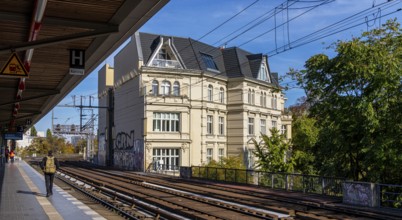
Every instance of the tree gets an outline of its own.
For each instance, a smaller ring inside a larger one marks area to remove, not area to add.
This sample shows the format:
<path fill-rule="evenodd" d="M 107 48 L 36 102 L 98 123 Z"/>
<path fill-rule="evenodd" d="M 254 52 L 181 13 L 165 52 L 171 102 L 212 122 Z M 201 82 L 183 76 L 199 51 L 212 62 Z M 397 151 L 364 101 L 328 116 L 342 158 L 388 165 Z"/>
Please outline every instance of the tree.
<path fill-rule="evenodd" d="M 50 129 L 47 129 L 46 133 L 46 137 L 49 138 L 51 138 L 52 137 L 52 133 Z"/>
<path fill-rule="evenodd" d="M 399 167 L 402 162 L 401 134 L 402 128 L 402 85 L 402 34 L 398 23 L 394 20 L 390 20 L 381 28 L 365 32 L 360 37 L 356 37 L 349 41 L 339 41 L 332 45 L 337 53 L 335 57 L 331 58 L 323 54 L 316 55 L 307 60 L 305 64 L 305 70 L 297 71 L 293 70 L 289 73 L 307 93 L 307 101 L 311 104 L 310 115 L 317 120 L 317 126 L 321 128 L 316 145 L 316 166 L 322 175 L 329 175 L 342 176 L 356 180 L 393 183 L 402 182 L 402 178 Z"/>
<path fill-rule="evenodd" d="M 316 174 L 316 169 L 314 168 L 315 156 L 315 150 L 314 148 L 317 142 L 320 129 L 316 125 L 316 120 L 307 116 L 306 114 L 300 116 L 293 119 L 292 128 L 292 156 L 294 160 L 295 164 L 295 171 L 300 172 L 304 174 Z"/>
<path fill-rule="evenodd" d="M 35 127 L 36 126 L 32 126 L 30 130 L 30 136 L 35 136 L 36 138 L 37 134 L 37 131 Z"/>
<path fill-rule="evenodd" d="M 257 162 L 257 167 L 264 171 L 271 172 L 293 172 L 293 160 L 288 157 L 290 149 L 290 143 L 286 140 L 285 136 L 280 134 L 278 129 L 274 128 L 270 130 L 271 132 L 271 138 L 264 134 L 260 134 L 262 135 L 262 142 L 257 144 L 257 140 L 253 140 L 255 148 L 254 155 L 258 158 Z"/>

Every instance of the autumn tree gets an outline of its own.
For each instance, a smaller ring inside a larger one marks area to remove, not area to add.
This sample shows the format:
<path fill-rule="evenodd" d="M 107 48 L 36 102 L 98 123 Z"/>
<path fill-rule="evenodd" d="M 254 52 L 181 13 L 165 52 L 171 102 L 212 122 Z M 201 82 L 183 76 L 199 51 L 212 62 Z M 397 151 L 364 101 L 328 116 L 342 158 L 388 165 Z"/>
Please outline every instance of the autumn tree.
<path fill-rule="evenodd" d="M 338 41 L 331 48 L 335 49 L 336 55 L 331 58 L 324 54 L 315 55 L 306 61 L 304 70 L 299 71 L 293 70 L 289 73 L 307 93 L 307 100 L 310 104 L 310 116 L 316 119 L 317 126 L 321 128 L 316 145 L 316 166 L 322 175 L 342 176 L 356 180 L 390 183 L 402 183 L 402 178 L 399 167 L 402 162 L 401 136 L 402 132 L 402 38 L 400 26 L 395 20 L 390 20 L 380 28 L 365 32 L 360 37 L 356 37 L 348 41 Z"/>

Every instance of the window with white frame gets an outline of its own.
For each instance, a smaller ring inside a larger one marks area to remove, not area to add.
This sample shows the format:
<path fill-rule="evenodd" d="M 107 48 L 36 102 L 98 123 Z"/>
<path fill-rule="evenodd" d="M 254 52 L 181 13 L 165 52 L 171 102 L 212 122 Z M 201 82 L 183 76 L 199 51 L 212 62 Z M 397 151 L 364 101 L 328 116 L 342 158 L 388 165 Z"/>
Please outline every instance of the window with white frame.
<path fill-rule="evenodd" d="M 162 95 L 170 95 L 170 89 L 171 85 L 169 81 L 165 80 L 164 82 L 163 80 L 161 87 L 162 91 Z"/>
<path fill-rule="evenodd" d="M 175 81 L 173 85 L 173 95 L 175 96 L 179 96 L 180 94 L 180 86 L 179 82 Z"/>
<path fill-rule="evenodd" d="M 156 95 L 154 96 L 158 95 L 158 90 L 159 84 L 157 80 L 153 80 L 152 83 L 152 95 Z"/>
<path fill-rule="evenodd" d="M 179 148 L 154 148 L 153 151 L 153 162 L 154 166 L 153 166 L 155 170 L 178 170 L 180 166 L 180 152 Z M 161 160 L 163 161 L 161 164 Z"/>
<path fill-rule="evenodd" d="M 273 128 L 277 129 L 277 121 L 273 120 L 272 121 L 272 130 Z"/>
<path fill-rule="evenodd" d="M 224 135 L 224 117 L 219 117 L 219 135 Z"/>
<path fill-rule="evenodd" d="M 225 158 L 224 149 L 225 148 L 219 148 L 218 151 L 218 156 L 219 162 L 221 162 L 222 164 L 223 160 L 224 156 Z"/>
<path fill-rule="evenodd" d="M 265 91 L 263 94 L 263 107 L 267 107 L 267 96 Z"/>
<path fill-rule="evenodd" d="M 255 90 L 252 90 L 251 104 L 255 104 Z"/>
<path fill-rule="evenodd" d="M 219 97 L 220 103 L 224 103 L 224 89 L 222 88 L 220 88 Z"/>
<path fill-rule="evenodd" d="M 248 118 L 248 134 L 250 135 L 254 135 L 254 118 Z"/>
<path fill-rule="evenodd" d="M 178 132 L 180 127 L 180 121 L 179 117 L 180 117 L 179 113 L 166 113 L 154 112 L 153 115 L 153 131 L 162 132 Z"/>
<path fill-rule="evenodd" d="M 282 125 L 281 128 L 281 134 L 285 136 L 287 139 L 287 125 Z"/>
<path fill-rule="evenodd" d="M 212 148 L 208 148 L 207 151 L 206 160 L 207 158 L 207 163 L 210 163 L 213 159 L 213 149 Z"/>
<path fill-rule="evenodd" d="M 277 98 L 275 94 L 272 98 L 272 102 L 271 105 L 272 103 L 272 108 L 275 109 L 277 109 Z"/>
<path fill-rule="evenodd" d="M 266 134 L 266 120 L 265 119 L 261 119 L 260 122 L 260 131 L 262 134 Z"/>
<path fill-rule="evenodd" d="M 213 117 L 212 115 L 208 115 L 207 118 L 207 134 L 211 134 L 209 135 L 213 134 Z"/>
<path fill-rule="evenodd" d="M 213 99 L 213 87 L 214 86 L 210 85 L 208 87 L 208 101 L 211 101 L 212 103 Z"/>

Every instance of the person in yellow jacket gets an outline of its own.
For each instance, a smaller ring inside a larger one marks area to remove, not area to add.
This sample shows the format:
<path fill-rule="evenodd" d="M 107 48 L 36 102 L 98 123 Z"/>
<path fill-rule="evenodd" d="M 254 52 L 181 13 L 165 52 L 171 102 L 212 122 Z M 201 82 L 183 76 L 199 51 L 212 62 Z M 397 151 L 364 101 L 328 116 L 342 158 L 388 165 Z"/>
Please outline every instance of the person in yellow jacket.
<path fill-rule="evenodd" d="M 47 191 L 46 197 L 53 195 L 53 190 L 52 192 L 53 187 L 53 183 L 54 177 L 56 172 L 60 167 L 58 160 L 53 156 L 53 153 L 50 149 L 47 156 L 43 158 L 40 164 L 40 166 L 43 172 L 44 172 L 46 188 L 46 193 Z"/>

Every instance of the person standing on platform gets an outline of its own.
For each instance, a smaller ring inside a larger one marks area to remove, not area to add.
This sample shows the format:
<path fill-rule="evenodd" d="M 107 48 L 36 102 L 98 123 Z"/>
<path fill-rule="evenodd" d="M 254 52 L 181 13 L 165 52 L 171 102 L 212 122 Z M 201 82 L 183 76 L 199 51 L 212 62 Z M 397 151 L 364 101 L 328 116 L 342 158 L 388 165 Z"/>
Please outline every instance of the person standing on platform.
<path fill-rule="evenodd" d="M 11 150 L 9 154 L 10 160 L 12 164 L 14 161 L 14 159 L 15 155 L 14 150 Z"/>
<path fill-rule="evenodd" d="M 47 197 L 51 196 L 53 193 L 52 188 L 53 190 L 53 182 L 56 171 L 57 170 L 58 170 L 60 166 L 58 160 L 53 155 L 53 153 L 50 149 L 48 152 L 48 156 L 44 157 L 41 162 L 40 166 L 44 173 L 45 178 L 46 190 L 47 193 L 46 196 Z"/>
<path fill-rule="evenodd" d="M 9 152 L 8 147 L 6 147 L 5 152 L 5 157 L 6 163 L 8 163 L 9 157 Z"/>

